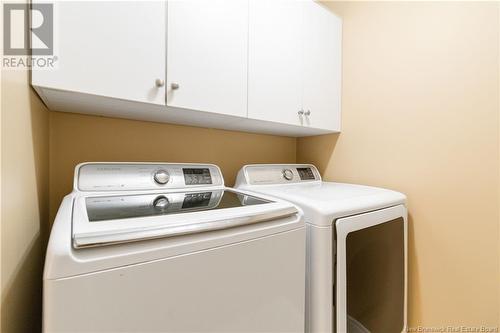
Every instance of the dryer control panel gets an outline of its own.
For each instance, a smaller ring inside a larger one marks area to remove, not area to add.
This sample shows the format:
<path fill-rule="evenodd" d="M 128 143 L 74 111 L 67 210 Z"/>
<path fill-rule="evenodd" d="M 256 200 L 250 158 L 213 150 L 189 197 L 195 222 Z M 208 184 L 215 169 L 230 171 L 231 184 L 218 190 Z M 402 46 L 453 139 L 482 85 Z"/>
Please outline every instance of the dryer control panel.
<path fill-rule="evenodd" d="M 244 183 L 250 185 L 267 185 L 293 183 L 299 183 L 315 181 L 321 181 L 321 177 L 317 169 L 314 165 L 304 164 L 262 164 L 258 165 L 248 165 L 242 168 L 238 175 L 237 184 Z"/>
<path fill-rule="evenodd" d="M 202 186 L 224 187 L 224 181 L 220 170 L 217 166 L 210 164 L 182 164 L 160 163 L 86 163 L 78 166 L 75 171 L 74 189 L 81 191 L 122 191 L 170 189 L 188 189 Z"/>

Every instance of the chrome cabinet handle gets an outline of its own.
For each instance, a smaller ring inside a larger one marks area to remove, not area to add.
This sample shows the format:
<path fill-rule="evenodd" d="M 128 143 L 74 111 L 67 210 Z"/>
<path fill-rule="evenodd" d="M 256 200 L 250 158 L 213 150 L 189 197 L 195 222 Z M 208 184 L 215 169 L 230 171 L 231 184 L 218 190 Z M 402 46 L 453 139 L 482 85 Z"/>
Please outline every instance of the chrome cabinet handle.
<path fill-rule="evenodd" d="M 306 110 L 308 111 L 305 111 L 304 115 L 306 116 L 310 116 L 311 115 L 311 111 L 310 110 Z"/>
<path fill-rule="evenodd" d="M 156 79 L 155 81 L 155 85 L 158 87 L 163 87 L 165 83 L 164 80 L 160 79 Z"/>
<path fill-rule="evenodd" d="M 171 88 L 172 90 L 176 90 L 180 88 L 180 85 L 177 83 L 171 83 Z"/>
<path fill-rule="evenodd" d="M 304 110 L 302 109 L 298 111 L 298 115 L 300 116 L 304 115 Z"/>

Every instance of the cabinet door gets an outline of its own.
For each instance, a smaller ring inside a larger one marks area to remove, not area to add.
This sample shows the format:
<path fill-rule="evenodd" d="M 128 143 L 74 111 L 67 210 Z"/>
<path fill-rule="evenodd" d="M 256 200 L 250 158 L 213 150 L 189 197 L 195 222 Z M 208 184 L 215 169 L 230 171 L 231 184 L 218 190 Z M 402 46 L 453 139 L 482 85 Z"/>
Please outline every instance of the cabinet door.
<path fill-rule="evenodd" d="M 317 128 L 340 131 L 341 87 L 341 20 L 321 4 L 313 1 L 309 0 L 303 2 L 304 10 L 304 47 L 303 51 L 304 59 L 303 106 L 306 113 L 311 113 L 306 118 L 305 125 Z"/>
<path fill-rule="evenodd" d="M 248 55 L 248 0 L 216 0 L 212 1 L 200 0 L 168 1 L 167 97 L 167 105 L 171 106 L 210 112 L 247 117 L 247 77 Z"/>
<path fill-rule="evenodd" d="M 58 57 L 56 70 L 34 70 L 32 76 L 33 85 L 51 88 L 155 104 L 165 104 L 165 89 L 156 85 L 156 79 L 165 80 L 165 37 L 166 3 L 162 1 L 149 1 L 145 2 L 133 1 L 55 1 L 54 6 L 55 28 L 54 35 L 56 43 L 55 53 Z"/>
<path fill-rule="evenodd" d="M 248 114 L 249 118 L 266 120 L 291 124 L 300 125 L 302 118 L 297 114 L 302 107 L 302 57 L 303 43 L 301 37 L 302 19 L 303 19 L 301 2 L 293 0 L 250 0 L 249 13 L 249 61 Z"/>

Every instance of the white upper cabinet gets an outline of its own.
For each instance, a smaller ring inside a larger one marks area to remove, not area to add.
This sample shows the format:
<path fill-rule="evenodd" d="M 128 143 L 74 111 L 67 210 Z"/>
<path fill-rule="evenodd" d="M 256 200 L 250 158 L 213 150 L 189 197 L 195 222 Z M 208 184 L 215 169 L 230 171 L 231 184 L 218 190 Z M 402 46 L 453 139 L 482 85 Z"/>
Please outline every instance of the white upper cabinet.
<path fill-rule="evenodd" d="M 305 119 L 305 125 L 312 127 L 340 131 L 341 89 L 341 20 L 320 4 L 312 1 L 304 1 L 304 23 L 303 27 L 304 41 L 303 55 L 304 63 L 303 72 L 304 76 L 303 85 L 303 107 L 306 114 Z"/>
<path fill-rule="evenodd" d="M 57 67 L 53 70 L 36 70 L 32 72 L 32 84 L 36 86 L 129 100 L 138 102 L 165 105 L 165 88 L 156 86 L 156 80 L 165 81 L 165 46 L 166 3 L 159 1 L 121 1 L 54 1 L 55 25 L 54 37 L 56 41 Z"/>
<path fill-rule="evenodd" d="M 176 107 L 244 117 L 247 113 L 247 81 L 248 59 L 248 2 L 239 0 L 183 0 L 168 2 L 168 20 L 167 81 L 167 105 Z"/>
<path fill-rule="evenodd" d="M 292 136 L 318 135 L 340 131 L 341 47 L 341 20 L 321 4 L 311 0 L 216 0 L 122 1 L 54 1 L 54 32 L 56 68 L 32 71 L 32 85 L 50 110 L 83 113 L 133 119 Z"/>
<path fill-rule="evenodd" d="M 340 130 L 341 21 L 321 4 L 314 1 L 277 0 L 250 0 L 249 45 L 249 69 L 248 116 L 252 118 L 334 131 Z"/>
<path fill-rule="evenodd" d="M 250 0 L 249 11 L 249 75 L 248 82 L 248 116 L 252 118 L 296 125 L 301 125 L 300 118 L 298 114 L 302 107 L 302 87 L 303 75 L 302 71 L 303 43 L 301 36 L 302 23 L 303 19 L 302 6 L 301 1 L 279 0 Z"/>

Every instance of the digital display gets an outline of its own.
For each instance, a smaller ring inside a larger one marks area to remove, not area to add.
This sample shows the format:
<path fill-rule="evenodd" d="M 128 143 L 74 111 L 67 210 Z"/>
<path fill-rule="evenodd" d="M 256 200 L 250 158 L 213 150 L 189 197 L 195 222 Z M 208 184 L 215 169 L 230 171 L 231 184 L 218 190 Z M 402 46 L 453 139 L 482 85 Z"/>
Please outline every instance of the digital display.
<path fill-rule="evenodd" d="M 205 192 L 201 193 L 198 193 L 186 194 L 183 201 L 182 208 L 183 209 L 200 207 L 204 207 L 208 206 L 209 203 L 211 198 L 212 192 Z"/>
<path fill-rule="evenodd" d="M 301 180 L 314 180 L 315 178 L 314 174 L 311 168 L 297 168 L 297 170 L 299 174 Z"/>
<path fill-rule="evenodd" d="M 211 171 L 207 168 L 183 168 L 183 172 L 186 186 L 187 185 L 210 184 L 212 184 L 212 180 L 210 172 Z"/>

